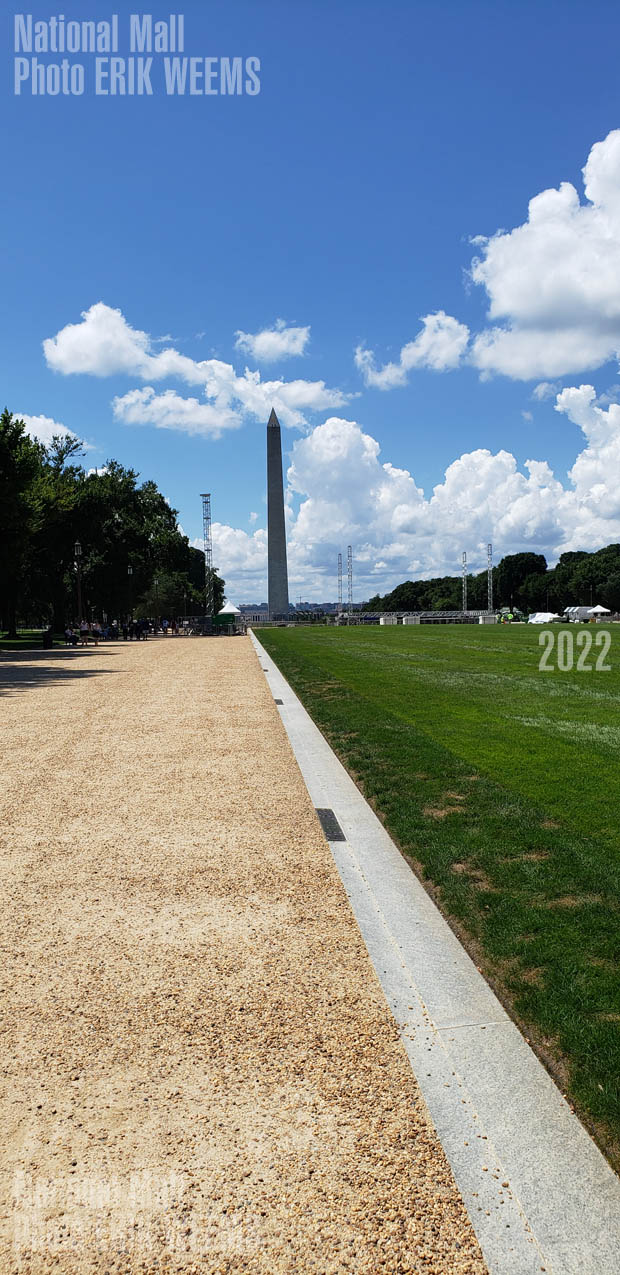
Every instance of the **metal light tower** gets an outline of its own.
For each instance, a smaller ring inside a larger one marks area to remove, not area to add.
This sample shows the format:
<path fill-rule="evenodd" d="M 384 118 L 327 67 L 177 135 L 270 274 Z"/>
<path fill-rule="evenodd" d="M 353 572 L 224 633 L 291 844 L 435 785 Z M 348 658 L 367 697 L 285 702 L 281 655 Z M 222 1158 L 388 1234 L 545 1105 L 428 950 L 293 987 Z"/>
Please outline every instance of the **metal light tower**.
<path fill-rule="evenodd" d="M 211 518 L 211 500 L 210 493 L 201 493 L 203 516 L 203 534 L 205 561 L 205 605 L 207 617 L 212 617 L 214 608 L 213 573 L 213 560 Z"/>
<path fill-rule="evenodd" d="M 342 554 L 340 551 L 338 554 L 338 613 L 341 614 L 343 607 L 343 585 L 342 562 Z"/>
<path fill-rule="evenodd" d="M 353 570 L 352 547 L 350 544 L 347 549 L 347 561 L 348 583 L 348 610 L 350 616 L 353 610 Z"/>
<path fill-rule="evenodd" d="M 462 557 L 462 605 L 463 613 L 467 613 L 467 555 L 464 550 Z"/>
<path fill-rule="evenodd" d="M 76 540 L 74 548 L 74 552 L 77 574 L 77 590 L 78 612 L 78 619 L 81 623 L 82 617 L 82 602 L 81 579 L 82 546 L 80 541 Z"/>
<path fill-rule="evenodd" d="M 487 609 L 489 613 L 493 613 L 493 576 L 492 553 L 492 544 L 488 542 L 487 549 L 487 568 L 488 590 L 488 598 Z"/>

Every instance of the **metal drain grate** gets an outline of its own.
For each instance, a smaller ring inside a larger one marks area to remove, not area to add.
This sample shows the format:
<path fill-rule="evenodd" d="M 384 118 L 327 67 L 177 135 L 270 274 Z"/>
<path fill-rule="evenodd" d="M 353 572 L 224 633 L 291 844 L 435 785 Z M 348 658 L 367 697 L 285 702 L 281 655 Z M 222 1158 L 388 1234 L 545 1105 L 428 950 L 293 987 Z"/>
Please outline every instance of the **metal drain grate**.
<path fill-rule="evenodd" d="M 347 841 L 332 808 L 316 808 L 316 812 L 327 840 L 330 841 Z"/>
<path fill-rule="evenodd" d="M 276 704 L 281 705 L 283 704 L 283 700 L 279 698 L 274 698 L 275 705 Z"/>

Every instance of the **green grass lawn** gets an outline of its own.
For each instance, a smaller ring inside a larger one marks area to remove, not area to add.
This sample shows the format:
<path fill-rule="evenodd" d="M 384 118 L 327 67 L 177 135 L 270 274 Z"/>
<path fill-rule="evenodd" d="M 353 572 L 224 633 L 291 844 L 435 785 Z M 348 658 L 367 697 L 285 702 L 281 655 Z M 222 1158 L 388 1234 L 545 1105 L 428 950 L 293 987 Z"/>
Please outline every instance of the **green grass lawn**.
<path fill-rule="evenodd" d="M 35 630 L 18 630 L 17 638 L 8 638 L 5 633 L 0 632 L 0 650 L 8 650 L 19 651 L 31 649 L 43 649 L 43 630 L 39 629 Z M 54 634 L 54 645 L 64 644 L 64 634 Z"/>
<path fill-rule="evenodd" d="M 487 977 L 614 1163 L 620 1167 L 620 630 L 611 627 L 610 671 L 557 671 L 540 672 L 539 626 L 415 626 L 261 630 L 259 637 L 376 809 Z M 571 636 L 586 632 L 585 626 L 571 626 Z M 589 663 L 594 665 L 601 651 L 593 647 Z"/>

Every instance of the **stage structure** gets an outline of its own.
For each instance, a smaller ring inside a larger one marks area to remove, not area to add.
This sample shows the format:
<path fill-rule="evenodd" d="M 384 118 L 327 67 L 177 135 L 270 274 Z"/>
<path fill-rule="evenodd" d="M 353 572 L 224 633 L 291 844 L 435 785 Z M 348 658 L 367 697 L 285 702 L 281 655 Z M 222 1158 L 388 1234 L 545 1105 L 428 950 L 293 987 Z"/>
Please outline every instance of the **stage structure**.
<path fill-rule="evenodd" d="M 267 490 L 268 512 L 268 611 L 269 619 L 289 619 L 289 603 L 286 540 L 283 491 L 281 436 L 280 426 L 275 410 L 272 409 L 267 426 Z"/>
<path fill-rule="evenodd" d="M 467 555 L 464 550 L 462 557 L 462 610 L 465 615 L 467 612 Z"/>
<path fill-rule="evenodd" d="M 489 613 L 493 613 L 493 575 L 492 552 L 492 544 L 488 542 L 487 549 L 487 570 L 488 592 L 488 598 L 487 609 Z"/>
<path fill-rule="evenodd" d="M 341 614 L 343 609 L 343 579 L 342 558 L 342 554 L 340 551 L 338 554 L 338 613 Z"/>
<path fill-rule="evenodd" d="M 205 562 L 205 613 L 208 618 L 213 616 L 214 606 L 212 534 L 211 527 L 211 498 L 210 493 L 201 493 L 203 516 L 203 535 Z"/>
<path fill-rule="evenodd" d="M 350 616 L 353 611 L 353 570 L 352 547 L 350 544 L 347 549 L 348 590 L 348 612 Z"/>

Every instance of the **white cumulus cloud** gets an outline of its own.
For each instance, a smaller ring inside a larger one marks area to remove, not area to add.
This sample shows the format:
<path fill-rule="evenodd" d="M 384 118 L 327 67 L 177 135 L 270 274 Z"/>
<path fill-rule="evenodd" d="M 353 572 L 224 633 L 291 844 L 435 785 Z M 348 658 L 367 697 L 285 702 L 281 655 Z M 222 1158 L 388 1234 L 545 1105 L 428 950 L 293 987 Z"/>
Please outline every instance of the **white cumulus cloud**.
<path fill-rule="evenodd" d="M 68 324 L 53 337 L 43 340 L 44 354 L 49 367 L 65 375 L 81 373 L 102 377 L 121 374 L 136 375 L 145 380 L 160 380 L 172 377 L 181 379 L 190 384 L 202 384 L 205 379 L 205 362 L 189 359 L 170 346 L 154 354 L 151 346 L 157 343 L 145 332 L 131 327 L 120 310 L 99 302 L 82 312 L 81 323 Z"/>
<path fill-rule="evenodd" d="M 556 409 L 580 427 L 586 439 L 587 445 L 577 458 L 569 474 L 578 502 L 580 516 L 572 541 L 584 538 L 583 521 L 595 520 L 593 533 L 600 544 L 616 538 L 620 531 L 620 404 L 610 404 L 606 410 L 597 405 L 595 391 L 589 384 L 565 389 L 557 396 Z M 607 526 L 616 528 L 613 534 L 607 534 Z"/>
<path fill-rule="evenodd" d="M 261 421 L 267 421 L 272 405 L 282 424 L 293 427 L 301 427 L 307 424 L 306 411 L 317 412 L 344 405 L 351 396 L 326 386 L 324 381 L 282 380 L 262 381 L 260 371 L 252 371 L 246 368 L 242 376 L 237 375 L 232 365 L 218 360 L 208 360 L 206 366 L 207 370 L 205 392 L 207 399 L 212 401 L 219 407 L 228 408 L 232 405 Z"/>
<path fill-rule="evenodd" d="M 385 364 L 381 369 L 377 369 L 374 352 L 359 345 L 355 352 L 355 362 L 367 386 L 385 390 L 405 385 L 410 371 L 420 368 L 442 371 L 456 368 L 463 361 L 469 338 L 469 330 L 465 325 L 442 311 L 422 317 L 423 327 L 414 340 L 404 345 L 401 350 L 398 361 Z"/>
<path fill-rule="evenodd" d="M 532 391 L 531 397 L 536 401 L 541 402 L 556 396 L 560 388 L 558 383 L 543 381 L 536 385 Z"/>
<path fill-rule="evenodd" d="M 620 404 L 601 408 L 590 385 L 567 389 L 557 396 L 556 408 L 582 429 L 585 444 L 563 484 L 544 460 L 529 459 L 521 471 L 514 456 L 505 450 L 476 449 L 457 458 L 428 496 L 409 471 L 382 460 L 378 442 L 354 421 L 333 416 L 294 443 L 287 479 L 289 581 L 291 599 L 300 588 L 306 598 L 335 600 L 337 555 L 351 543 L 354 551 L 354 595 L 358 601 L 407 579 L 458 573 L 464 548 L 473 571 L 485 566 L 487 541 L 493 541 L 496 558 L 527 549 L 545 554 L 551 563 L 563 550 L 596 548 L 620 538 Z M 242 602 L 266 597 L 267 544 L 265 531 L 248 532 L 218 525 L 218 564 L 234 597 Z"/>
<path fill-rule="evenodd" d="M 235 599 L 260 602 L 266 598 L 267 556 L 267 533 L 265 529 L 258 529 L 251 533 L 216 522 L 212 526 L 214 564 L 226 582 L 227 596 Z"/>
<path fill-rule="evenodd" d="M 24 413 L 14 413 L 15 417 L 24 421 L 28 435 L 47 446 L 51 443 L 54 436 L 76 438 L 75 433 L 62 424 L 44 415 L 31 415 Z M 88 445 L 82 444 L 85 450 L 91 449 Z"/>
<path fill-rule="evenodd" d="M 377 368 L 374 352 L 359 346 L 354 357 L 366 385 L 386 390 L 406 384 L 410 371 L 423 368 L 445 371 L 470 362 L 484 378 L 499 373 L 518 380 L 538 380 L 532 396 L 540 401 L 558 391 L 552 379 L 597 368 L 620 355 L 620 130 L 614 130 L 592 147 L 583 171 L 585 202 L 573 184 L 567 181 L 537 194 L 529 201 L 527 221 L 508 231 L 502 230 L 491 236 L 474 236 L 471 241 L 479 251 L 470 268 L 470 279 L 487 293 L 489 323 L 471 337 L 465 325 L 442 311 L 426 316 L 419 336 L 402 347 L 398 360 Z"/>
<path fill-rule="evenodd" d="M 583 172 L 586 203 L 581 204 L 578 192 L 570 182 L 562 182 L 558 189 L 547 189 L 530 200 L 527 222 L 508 232 L 500 232 L 483 242 L 481 255 L 472 262 L 471 278 L 486 290 L 489 300 L 488 318 L 494 323 L 473 341 L 472 360 L 483 374 L 502 373 L 516 379 L 551 378 L 595 368 L 620 354 L 620 129 L 593 145 Z"/>
<path fill-rule="evenodd" d="M 254 334 L 237 330 L 235 347 L 250 355 L 258 362 L 273 362 L 290 357 L 303 355 L 310 338 L 310 326 L 287 326 L 284 320 L 278 319 L 273 328 L 266 328 Z"/>
<path fill-rule="evenodd" d="M 195 361 L 171 347 L 153 353 L 151 336 L 130 326 L 121 311 L 98 302 L 82 313 L 82 322 L 68 325 L 42 343 L 48 366 L 62 374 L 85 373 L 101 377 L 122 374 L 137 376 L 145 382 L 177 379 L 203 388 L 205 403 L 193 398 L 185 398 L 169 389 L 157 395 L 151 384 L 114 398 L 113 409 L 117 418 L 127 423 L 148 424 L 216 437 L 223 431 L 240 424 L 245 415 L 266 421 L 273 406 L 284 426 L 302 428 L 308 424 L 306 413 L 333 409 L 344 405 L 352 396 L 326 386 L 325 381 L 285 380 L 262 381 L 260 371 L 247 369 L 240 376 L 232 364 L 216 359 Z"/>
<path fill-rule="evenodd" d="M 170 389 L 158 394 L 152 386 L 134 389 L 122 396 L 116 396 L 112 402 L 113 413 L 117 419 L 127 424 L 142 425 L 152 425 L 157 428 L 178 430 L 191 435 L 200 435 L 218 439 L 224 430 L 238 427 L 242 423 L 239 415 L 227 409 L 190 397 L 185 397 Z"/>

